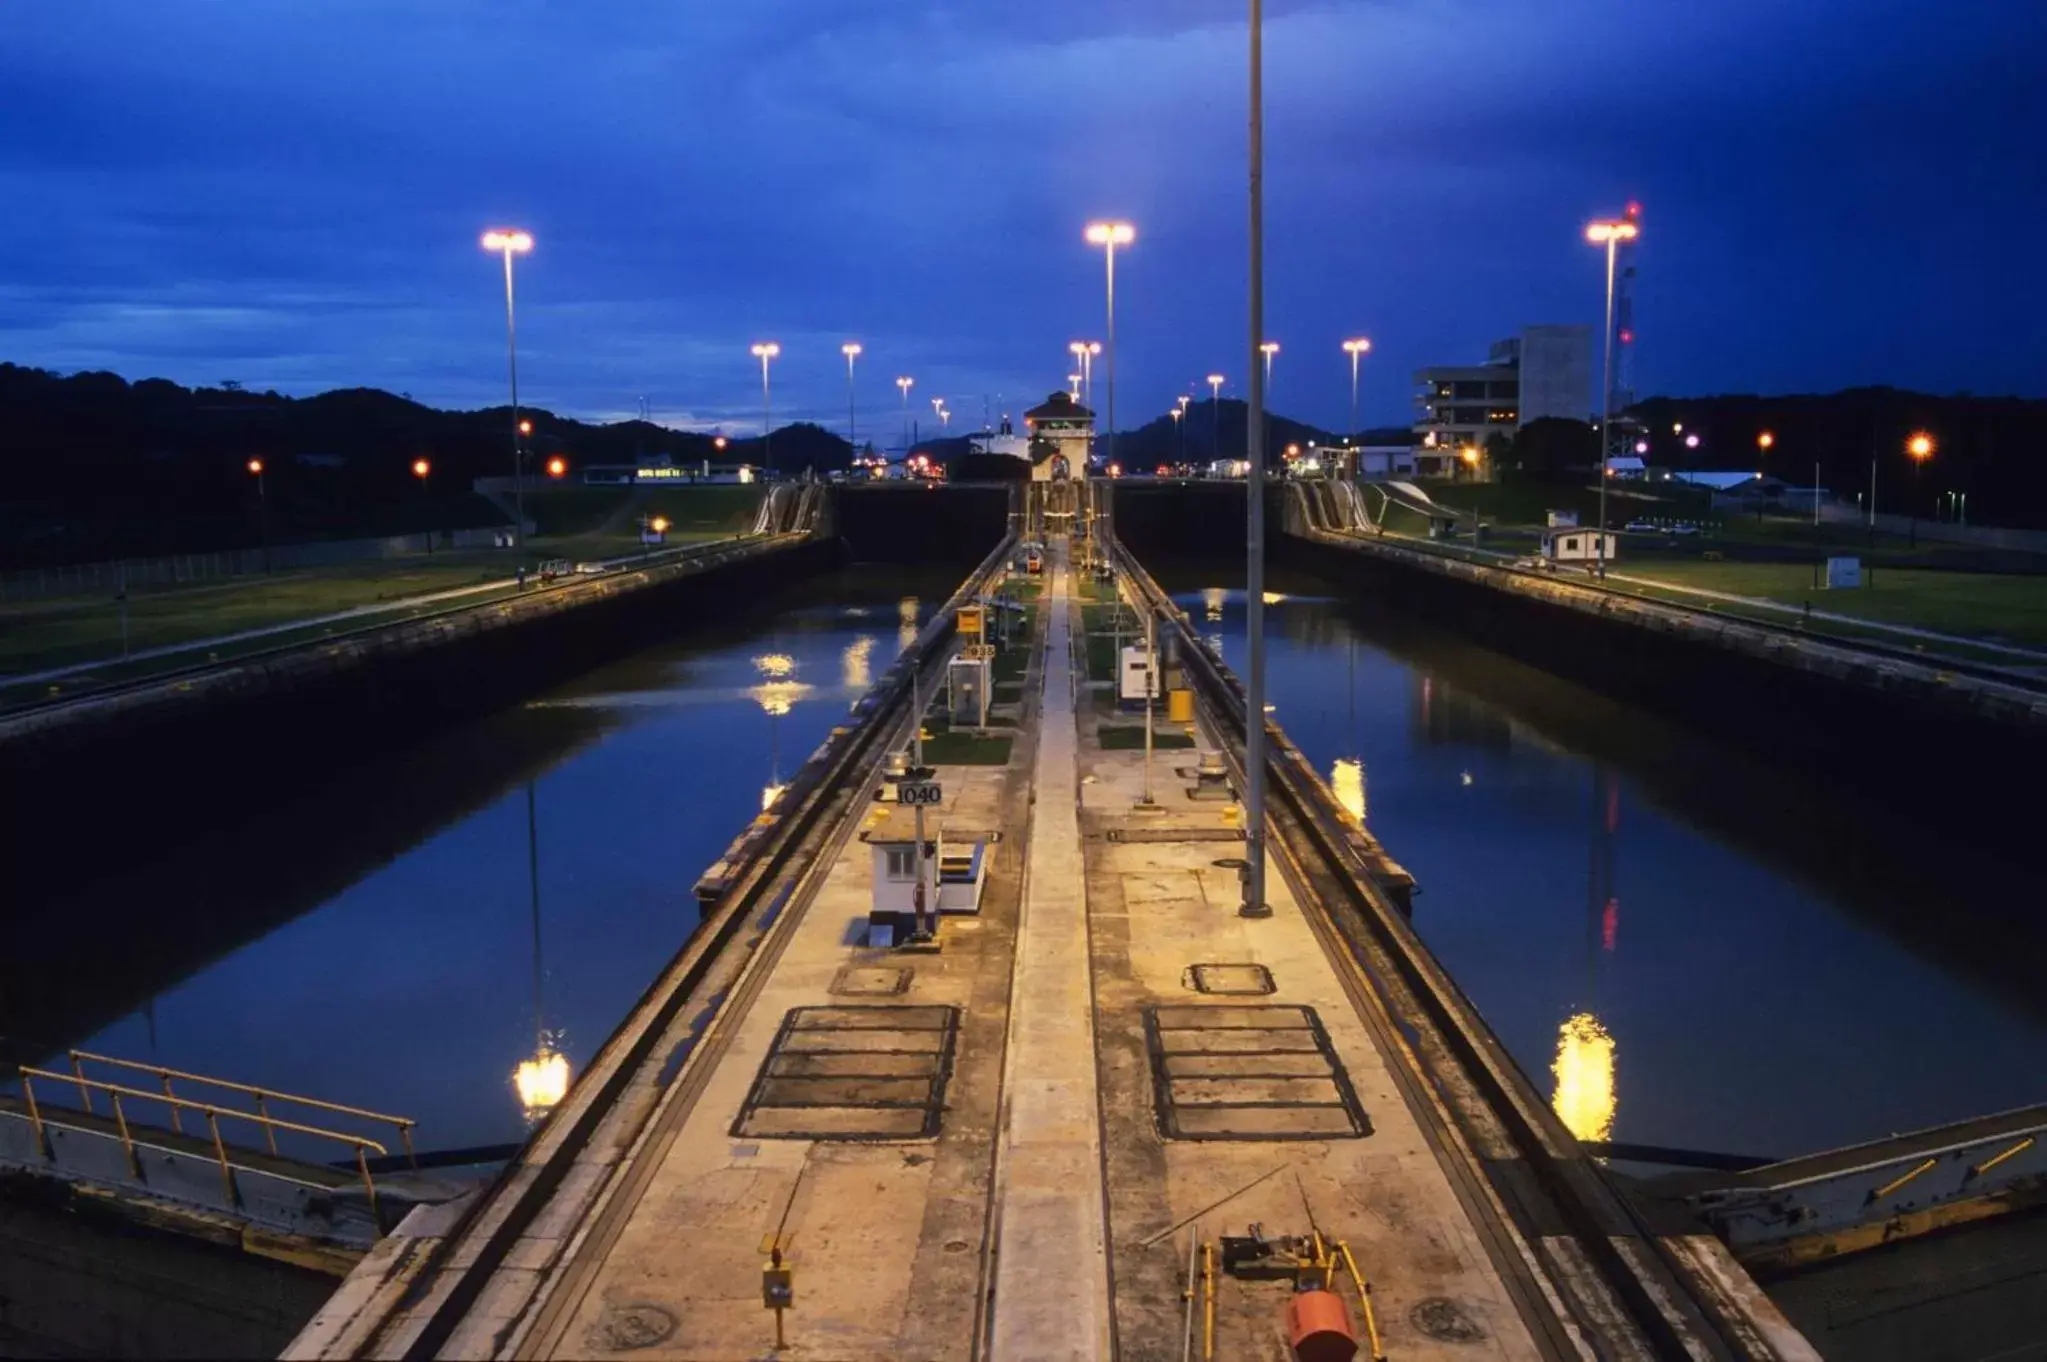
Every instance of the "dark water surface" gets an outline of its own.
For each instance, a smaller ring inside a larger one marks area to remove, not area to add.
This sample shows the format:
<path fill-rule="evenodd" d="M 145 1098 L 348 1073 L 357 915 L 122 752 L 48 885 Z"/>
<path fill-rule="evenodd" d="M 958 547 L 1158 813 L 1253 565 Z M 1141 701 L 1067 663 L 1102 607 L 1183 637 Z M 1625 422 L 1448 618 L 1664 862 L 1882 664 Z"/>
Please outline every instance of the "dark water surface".
<path fill-rule="evenodd" d="M 738 622 L 598 668 L 571 684 L 313 792 L 283 818 L 298 838 L 308 823 L 330 827 L 342 851 L 292 885 L 303 862 L 326 852 L 317 836 L 248 877 L 287 901 L 274 927 L 145 995 L 120 1001 L 121 1017 L 45 1041 L 56 1042 L 416 1117 L 421 1147 L 442 1148 L 516 1140 L 526 1129 L 511 1075 L 534 1051 L 539 1027 L 579 1071 L 697 923 L 692 884 L 762 806 L 764 788 L 790 775 L 901 649 L 905 610 L 913 621 L 952 591 L 958 574 L 854 571 L 754 605 Z M 139 877 L 176 902 L 202 902 L 222 868 L 222 850 Z M 229 843 L 228 860 L 275 853 L 253 828 Z"/>
<path fill-rule="evenodd" d="M 2047 1017 L 2040 930 L 1982 908 L 2036 905 L 2041 882 L 2010 859 L 1930 838 L 1910 818 L 1911 792 L 1842 790 L 1819 774 L 1770 761 L 1766 718 L 1752 750 L 1737 751 L 1396 614 L 1330 599 L 1315 582 L 1276 582 L 1287 594 L 1271 608 L 1270 693 L 1281 723 L 1419 881 L 1414 922 L 1531 1076 L 1583 1135 L 1783 1156 L 2047 1099 Z M 758 604 L 739 622 L 628 658 L 514 709 L 292 793 L 149 872 L 85 886 L 73 914 L 89 922 L 93 895 L 151 894 L 167 905 L 166 932 L 111 986 L 85 953 L 25 1016 L 0 999 L 0 1028 L 31 1061 L 73 1045 L 406 1114 L 429 1149 L 515 1140 L 526 1129 L 511 1077 L 542 1029 L 578 1071 L 696 924 L 692 883 L 898 651 L 903 599 L 942 600 L 957 575 L 853 572 Z M 1165 580 L 1242 668 L 1242 595 L 1168 573 Z M 187 930 L 217 906 L 226 937 Z"/>
<path fill-rule="evenodd" d="M 1268 608 L 1268 696 L 1278 721 L 1419 882 L 1414 923 L 1525 1069 L 1581 1136 L 1783 1157 L 2047 1100 L 2047 988 L 2041 987 L 2042 929 L 2019 922 L 2040 901 L 2041 877 L 2015 861 L 1927 837 L 1909 817 L 1913 798 L 1970 797 L 1967 792 L 1852 791 L 1769 759 L 1768 716 L 1760 716 L 1754 751 L 1738 751 L 1392 612 L 1329 598 L 1327 585 L 1279 580 L 1284 597 Z M 1243 597 L 1169 571 L 1162 579 L 1241 673 L 1244 661 Z"/>

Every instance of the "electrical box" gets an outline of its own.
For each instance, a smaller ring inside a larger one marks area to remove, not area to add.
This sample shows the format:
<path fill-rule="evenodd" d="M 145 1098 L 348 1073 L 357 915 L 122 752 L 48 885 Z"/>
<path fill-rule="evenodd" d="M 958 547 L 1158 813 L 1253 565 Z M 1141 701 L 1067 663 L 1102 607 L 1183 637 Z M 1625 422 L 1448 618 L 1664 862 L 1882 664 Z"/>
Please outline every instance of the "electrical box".
<path fill-rule="evenodd" d="M 1148 696 L 1157 699 L 1160 693 L 1153 673 L 1154 660 L 1149 650 L 1140 645 L 1123 647 L 1119 664 L 1118 702 L 1120 706 L 1142 708 L 1145 704 Z"/>
<path fill-rule="evenodd" d="M 1825 587 L 1831 589 L 1861 587 L 1864 583 L 1859 557 L 1829 557 L 1826 561 Z"/>
<path fill-rule="evenodd" d="M 781 1310 L 793 1308 L 793 1269 L 787 1266 L 777 1266 L 771 1263 L 763 1266 L 762 1285 L 763 1305 L 768 1309 Z"/>
<path fill-rule="evenodd" d="M 955 657 L 948 665 L 948 714 L 953 726 L 986 727 L 992 684 L 992 662 L 987 656 Z"/>

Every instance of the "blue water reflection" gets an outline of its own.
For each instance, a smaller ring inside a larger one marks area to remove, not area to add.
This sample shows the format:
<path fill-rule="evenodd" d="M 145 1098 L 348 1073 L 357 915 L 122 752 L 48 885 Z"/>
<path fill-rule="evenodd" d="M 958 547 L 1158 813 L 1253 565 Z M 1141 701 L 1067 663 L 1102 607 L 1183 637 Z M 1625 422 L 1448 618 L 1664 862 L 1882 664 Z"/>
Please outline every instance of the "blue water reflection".
<path fill-rule="evenodd" d="M 1840 794 L 1760 759 L 1724 751 L 1657 719 L 1395 615 L 1331 600 L 1308 582 L 1305 595 L 1280 594 L 1268 605 L 1269 697 L 1277 718 L 1338 792 L 1367 808 L 1371 829 L 1419 880 L 1414 923 L 1538 1085 L 1583 1136 L 1785 1156 L 2047 1099 L 2047 1011 L 2010 954 L 2037 956 L 2037 943 L 1986 940 L 1958 917 L 1980 885 L 2038 885 L 2023 871 L 1873 822 L 1829 819 Z M 1244 666 L 1243 593 L 1207 588 L 1176 597 L 1234 668 Z"/>
<path fill-rule="evenodd" d="M 516 1140 L 526 1129 L 512 1074 L 544 1035 L 577 1073 L 698 922 L 692 884 L 897 654 L 902 636 L 952 584 L 918 581 L 919 596 L 851 575 L 718 641 L 676 643 L 600 669 L 480 726 L 488 741 L 520 742 L 564 727 L 576 737 L 540 763 L 529 784 L 522 779 L 381 864 L 364 867 L 324 902 L 159 993 L 148 1005 L 82 1042 L 89 1049 L 278 1087 L 416 1117 L 423 1146 L 442 1148 Z M 407 775 L 459 757 L 479 736 L 469 731 L 424 746 L 400 763 L 382 798 L 407 801 Z"/>

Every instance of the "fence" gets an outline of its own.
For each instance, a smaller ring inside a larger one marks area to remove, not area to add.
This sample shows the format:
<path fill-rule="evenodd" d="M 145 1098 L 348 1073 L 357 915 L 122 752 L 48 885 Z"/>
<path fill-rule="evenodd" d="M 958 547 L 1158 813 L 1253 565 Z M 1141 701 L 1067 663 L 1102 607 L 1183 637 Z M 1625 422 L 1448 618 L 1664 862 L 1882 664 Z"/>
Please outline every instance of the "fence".
<path fill-rule="evenodd" d="M 1890 535 L 1916 535 L 1918 539 L 2005 550 L 2047 553 L 2047 531 L 1964 524 L 1921 517 L 1917 519 L 1893 513 L 1879 513 L 1874 517 L 1876 529 Z M 1846 502 L 1822 503 L 1821 517 L 1827 524 L 1867 526 L 1870 518 L 1864 508 Z"/>
<path fill-rule="evenodd" d="M 369 539 L 317 541 L 220 551 L 15 570 L 0 574 L 0 601 L 23 601 L 66 596 L 111 595 L 140 587 L 183 585 L 272 572 L 423 555 L 433 551 L 475 549 L 509 546 L 510 527 L 484 527 Z"/>

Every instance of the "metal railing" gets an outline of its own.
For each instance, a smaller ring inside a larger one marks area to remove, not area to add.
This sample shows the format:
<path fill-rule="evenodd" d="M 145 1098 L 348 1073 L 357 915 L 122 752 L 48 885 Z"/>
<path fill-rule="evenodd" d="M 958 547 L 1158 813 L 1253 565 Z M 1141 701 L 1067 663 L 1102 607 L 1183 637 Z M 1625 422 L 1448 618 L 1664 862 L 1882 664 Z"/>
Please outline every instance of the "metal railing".
<path fill-rule="evenodd" d="M 122 1099 L 160 1104 L 169 1110 L 172 1131 L 184 1136 L 182 1116 L 189 1112 L 203 1116 L 226 1197 L 230 1205 L 240 1203 L 231 1159 L 219 1125 L 223 1119 L 244 1121 L 262 1129 L 269 1154 L 278 1157 L 277 1132 L 282 1131 L 336 1142 L 350 1147 L 374 1218 L 378 1214 L 376 1189 L 369 1163 L 370 1155 L 387 1156 L 386 1145 L 368 1137 L 271 1115 L 268 1104 L 275 1102 L 390 1125 L 396 1129 L 410 1167 L 418 1168 L 411 1136 L 413 1119 L 175 1069 L 71 1049 L 69 1074 L 22 1065 L 19 1069 L 23 1097 L 38 1149 L 44 1157 L 55 1157 L 45 1126 L 58 1123 L 46 1118 L 34 1086 L 37 1079 L 72 1087 L 85 1114 L 98 1117 L 92 1094 L 105 1095 L 132 1175 L 143 1177 L 138 1148 L 147 1143 L 136 1139 Z M 180 1096 L 173 1087 L 176 1080 L 251 1096 L 254 1111 Z M 153 1076 L 162 1088 L 157 1092 L 87 1075 L 83 1065 L 88 1062 Z"/>

